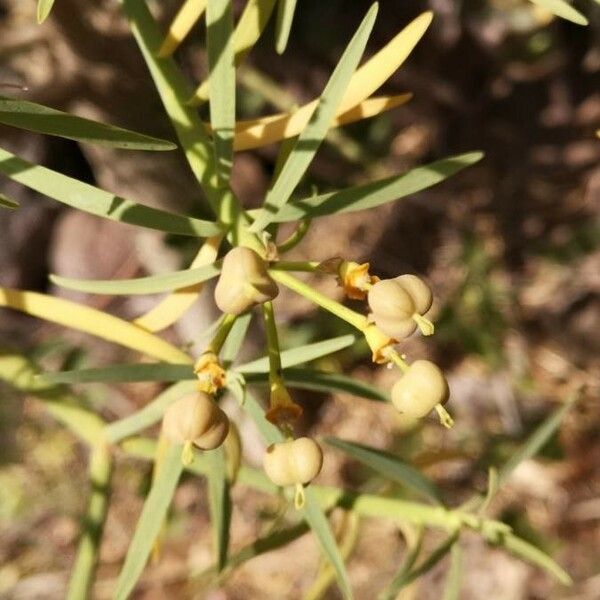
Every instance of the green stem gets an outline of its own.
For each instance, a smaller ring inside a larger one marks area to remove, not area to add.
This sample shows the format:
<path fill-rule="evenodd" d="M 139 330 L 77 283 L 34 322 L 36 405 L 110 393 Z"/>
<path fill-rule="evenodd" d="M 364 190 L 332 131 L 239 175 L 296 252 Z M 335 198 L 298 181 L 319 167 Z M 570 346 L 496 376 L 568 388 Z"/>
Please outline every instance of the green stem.
<path fill-rule="evenodd" d="M 107 512 L 110 492 L 110 480 L 112 472 L 113 462 L 109 447 L 105 443 L 100 443 L 91 450 L 89 469 L 91 484 L 91 496 L 89 502 L 88 509 L 82 524 L 82 533 L 75 563 L 72 571 L 67 594 L 67 600 L 82 600 L 89 597 L 98 559 L 99 548 Z"/>
<path fill-rule="evenodd" d="M 318 261 L 277 261 L 270 265 L 271 269 L 286 271 L 311 272 L 317 272 L 321 263 Z"/>
<path fill-rule="evenodd" d="M 281 372 L 282 370 L 278 335 L 272 302 L 266 302 L 262 305 L 267 341 L 269 364 L 269 381 L 271 385 L 281 382 Z"/>
<path fill-rule="evenodd" d="M 273 279 L 328 311 L 350 324 L 362 332 L 368 324 L 367 318 L 319 292 L 307 284 L 286 272 L 271 268 L 270 273 Z"/>
<path fill-rule="evenodd" d="M 389 353 L 389 357 L 394 364 L 404 373 L 408 371 L 410 365 L 403 359 L 401 355 L 399 355 L 397 351 L 393 350 Z"/>
<path fill-rule="evenodd" d="M 308 218 L 301 221 L 289 237 L 280 244 L 277 247 L 279 254 L 284 254 L 295 247 L 303 240 L 311 225 L 312 219 Z"/>
<path fill-rule="evenodd" d="M 208 345 L 206 351 L 214 353 L 215 355 L 219 354 L 238 316 L 231 314 L 225 314 L 222 319 L 218 327 L 216 334 Z"/>

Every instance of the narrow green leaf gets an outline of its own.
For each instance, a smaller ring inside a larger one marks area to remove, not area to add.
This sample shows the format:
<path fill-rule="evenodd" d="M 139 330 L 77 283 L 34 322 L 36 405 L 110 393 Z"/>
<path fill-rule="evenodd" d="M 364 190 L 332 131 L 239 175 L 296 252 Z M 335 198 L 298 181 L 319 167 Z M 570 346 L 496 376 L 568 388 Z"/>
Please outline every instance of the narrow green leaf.
<path fill-rule="evenodd" d="M 49 278 L 55 285 L 65 288 L 90 293 L 112 295 L 129 295 L 152 294 L 175 290 L 201 283 L 217 276 L 220 272 L 220 265 L 215 263 L 207 266 L 171 272 L 139 278 L 114 280 L 90 280 L 69 278 L 51 274 Z"/>
<path fill-rule="evenodd" d="M 536 547 L 522 539 L 512 534 L 507 534 L 501 537 L 500 546 L 520 558 L 541 568 L 553 576 L 564 585 L 572 585 L 572 580 L 568 573 L 546 554 Z"/>
<path fill-rule="evenodd" d="M 452 545 L 451 554 L 451 559 L 450 568 L 447 577 L 444 592 L 443 600 L 460 600 L 462 565 L 462 549 L 459 543 Z"/>
<path fill-rule="evenodd" d="M 418 470 L 402 461 L 390 453 L 363 445 L 332 437 L 327 437 L 323 440 L 328 444 L 340 450 L 350 457 L 368 466 L 389 480 L 397 482 L 441 504 L 442 500 L 440 492 L 434 484 L 421 474 Z"/>
<path fill-rule="evenodd" d="M 72 207 L 104 218 L 174 234 L 198 237 L 208 237 L 220 233 L 222 229 L 218 224 L 156 209 L 121 198 L 98 188 L 46 168 L 28 162 L 0 148 L 0 172 L 15 181 L 31 189 Z"/>
<path fill-rule="evenodd" d="M 177 146 L 172 142 L 73 115 L 32 102 L 0 96 L 0 123 L 32 132 L 60 137 L 77 141 L 122 149 L 162 151 L 175 149 Z"/>
<path fill-rule="evenodd" d="M 173 385 L 168 388 L 140 410 L 124 418 L 107 425 L 105 429 L 105 435 L 107 440 L 112 443 L 116 443 L 141 431 L 144 429 L 153 425 L 161 420 L 167 408 L 175 401 L 183 396 L 196 390 L 197 388 L 197 381 L 185 381 Z"/>
<path fill-rule="evenodd" d="M 221 358 L 225 366 L 227 366 L 235 360 L 242 346 L 252 319 L 252 311 L 237 318 L 223 346 L 221 354 Z"/>
<path fill-rule="evenodd" d="M 328 215 L 336 213 L 352 212 L 373 208 L 389 202 L 394 201 L 429 188 L 441 182 L 465 168 L 474 164 L 482 159 L 484 155 L 480 152 L 472 152 L 451 157 L 420 167 L 411 170 L 403 174 L 357 186 L 306 198 L 286 204 L 273 218 L 273 222 L 285 222 Z"/>
<path fill-rule="evenodd" d="M 181 458 L 182 447 L 178 445 L 170 445 L 167 450 L 165 456 L 145 503 L 126 556 L 125 563 L 120 573 L 114 596 L 115 600 L 126 600 L 132 592 L 144 568 L 163 523 L 183 469 Z"/>
<path fill-rule="evenodd" d="M 53 6 L 55 0 L 38 0 L 37 9 L 37 20 L 38 24 L 43 23 L 49 15 Z"/>
<path fill-rule="evenodd" d="M 377 14 L 377 4 L 373 4 L 346 49 L 324 90 L 307 126 L 300 134 L 292 151 L 273 187 L 268 192 L 264 203 L 250 229 L 254 232 L 259 232 L 272 222 L 274 216 L 288 201 L 312 160 L 325 137 L 363 53 Z"/>
<path fill-rule="evenodd" d="M 16 201 L 12 199 L 1 193 L 0 194 L 0 207 L 1 207 L 9 209 L 15 209 L 19 207 L 19 203 Z"/>
<path fill-rule="evenodd" d="M 105 520 L 107 515 L 110 493 L 110 482 L 113 465 L 111 451 L 105 443 L 100 443 L 91 450 L 89 462 L 89 472 L 91 487 L 87 512 L 82 522 L 81 533 L 75 562 L 70 576 L 66 600 L 80 600 L 88 597 L 90 592 L 96 568 Z"/>
<path fill-rule="evenodd" d="M 565 0 L 530 0 L 535 4 L 560 17 L 579 25 L 587 25 L 588 22 L 587 18 L 575 9 Z"/>
<path fill-rule="evenodd" d="M 356 339 L 354 335 L 344 335 L 324 341 L 310 344 L 281 352 L 281 358 L 282 368 L 286 368 L 311 361 L 336 352 L 353 344 Z M 236 367 L 236 371 L 243 373 L 245 375 L 251 373 L 261 373 L 269 371 L 269 362 L 268 357 L 263 357 L 254 361 Z"/>
<path fill-rule="evenodd" d="M 261 435 L 268 444 L 282 442 L 284 438 L 280 430 L 271 423 L 265 418 L 265 410 L 254 397 L 251 393 L 246 390 L 245 399 L 243 406 L 244 410 L 250 415 Z"/>
<path fill-rule="evenodd" d="M 579 393 L 576 393 L 546 419 L 542 423 L 528 438 L 524 444 L 511 457 L 500 469 L 498 475 L 498 487 L 504 484 L 518 465 L 522 462 L 536 455 L 539 451 L 548 441 L 558 428 L 567 412 L 570 410 L 579 397 Z"/>
<path fill-rule="evenodd" d="M 210 78 L 209 104 L 210 108 L 210 120 L 212 131 L 215 156 L 215 163 L 220 184 L 225 186 L 229 181 L 233 160 L 233 144 L 235 125 L 235 73 L 232 5 L 231 0 L 208 0 L 206 13 L 207 35 L 207 50 Z"/>
<path fill-rule="evenodd" d="M 312 488 L 309 485 L 305 490 L 305 502 L 302 512 L 305 519 L 307 521 L 315 535 L 323 553 L 330 563 L 336 574 L 336 578 L 341 591 L 346 599 L 350 599 L 353 597 L 348 577 L 345 566 L 335 539 L 331 531 L 328 521 L 319 504 L 319 502 Z"/>
<path fill-rule="evenodd" d="M 371 400 L 386 402 L 390 400 L 388 393 L 370 384 L 339 373 L 329 373 L 306 368 L 289 368 L 283 370 L 283 376 L 287 386 L 298 389 L 306 389 L 324 393 L 343 392 Z M 246 375 L 246 383 L 268 383 L 268 373 L 250 373 Z"/>
<path fill-rule="evenodd" d="M 275 46 L 278 54 L 283 54 L 287 46 L 295 12 L 296 6 L 296 0 L 278 0 L 278 8 L 275 34 L 276 42 Z"/>
<path fill-rule="evenodd" d="M 176 364 L 160 362 L 158 363 L 129 363 L 114 365 L 107 367 L 92 368 L 41 374 L 36 379 L 42 384 L 48 384 L 101 383 L 122 383 L 155 381 L 170 382 L 185 380 L 196 380 L 192 364 Z"/>
<path fill-rule="evenodd" d="M 231 502 L 229 486 L 226 473 L 226 464 L 224 451 L 222 447 L 205 454 L 209 464 L 208 487 L 209 505 L 213 536 L 213 546 L 216 557 L 217 571 L 224 569 L 227 559 L 229 540 L 229 531 L 231 519 Z"/>

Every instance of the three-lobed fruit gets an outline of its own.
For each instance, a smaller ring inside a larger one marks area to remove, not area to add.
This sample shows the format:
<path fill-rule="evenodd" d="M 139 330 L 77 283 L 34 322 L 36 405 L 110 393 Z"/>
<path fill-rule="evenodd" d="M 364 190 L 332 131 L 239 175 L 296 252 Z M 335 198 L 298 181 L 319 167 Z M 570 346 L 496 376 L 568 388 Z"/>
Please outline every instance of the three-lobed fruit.
<path fill-rule="evenodd" d="M 267 448 L 263 460 L 263 466 L 266 473 L 273 483 L 279 486 L 287 486 L 301 484 L 307 484 L 318 475 L 321 470 L 323 459 L 322 451 L 318 443 L 311 438 L 303 437 L 298 439 L 272 444 Z"/>

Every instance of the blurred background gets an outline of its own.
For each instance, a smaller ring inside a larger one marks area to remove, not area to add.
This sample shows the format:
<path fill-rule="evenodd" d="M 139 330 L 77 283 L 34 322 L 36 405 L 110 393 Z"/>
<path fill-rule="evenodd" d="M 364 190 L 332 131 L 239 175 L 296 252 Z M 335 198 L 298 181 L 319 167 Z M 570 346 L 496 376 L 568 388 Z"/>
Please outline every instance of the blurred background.
<path fill-rule="evenodd" d="M 395 174 L 448 155 L 481 149 L 486 159 L 435 188 L 373 211 L 320 219 L 290 258 L 322 260 L 338 255 L 371 265 L 372 272 L 384 278 L 408 271 L 425 277 L 435 291 L 436 336 L 410 339 L 403 348 L 410 358 L 432 358 L 447 371 L 452 394 L 449 406 L 457 425 L 445 432 L 433 418 L 417 431 L 403 431 L 386 408 L 352 397 L 297 393 L 306 411 L 300 430 L 316 435 L 331 434 L 391 450 L 420 467 L 441 486 L 452 506 L 486 487 L 486 466 L 501 463 L 540 421 L 583 385 L 583 396 L 539 458 L 523 462 L 492 505 L 490 514 L 511 524 L 517 533 L 552 554 L 575 578 L 573 588 L 560 587 L 540 571 L 483 544 L 477 536 L 464 535 L 465 567 L 460 597 L 469 600 L 600 599 L 600 142 L 594 135 L 600 124 L 600 7 L 590 0 L 575 2 L 591 21 L 587 28 L 553 18 L 522 0 L 383 0 L 367 53 L 374 53 L 423 10 L 435 10 L 435 21 L 410 58 L 382 89 L 382 93 L 414 92 L 411 102 L 388 113 L 332 132 L 313 163 L 303 191 L 314 185 L 324 191 Z M 116 0 L 58 0 L 47 24 L 36 26 L 34 0 L 0 0 L 0 80 L 29 87 L 13 95 L 146 133 L 175 139 Z M 53 422 L 38 403 L 2 384 L 0 391 L 0 599 L 63 598 L 87 495 L 86 451 L 67 431 Z M 52 292 L 131 319 L 154 305 L 156 298 L 88 296 L 51 288 L 48 273 L 85 278 L 127 278 L 184 267 L 197 248 L 193 240 L 169 238 L 79 213 L 1 179 L 0 189 L 22 203 L 17 211 L 0 211 L 0 282 L 5 286 Z M 205 486 L 198 479 L 185 479 L 178 491 L 160 561 L 146 571 L 135 598 L 300 599 L 315 577 L 320 556 L 310 535 L 244 565 L 221 583 L 205 574 L 212 562 Z M 304 0 L 299 4 L 287 52 L 281 57 L 274 53 L 271 25 L 239 73 L 238 113 L 247 118 L 279 111 L 317 97 L 370 2 Z M 1 145 L 22 156 L 143 203 L 204 216 L 208 215 L 181 153 L 122 152 L 1 128 Z M 46 369 L 63 369 L 134 360 L 123 349 L 1 309 L 0 350 L 19 351 Z M 149 483 L 150 465 L 122 457 L 118 464 L 94 598 L 109 599 Z M 395 573 L 406 551 L 401 531 L 383 520 L 362 521 L 359 541 L 348 562 L 357 599 L 371 599 Z M 276 304 L 285 348 L 346 332 L 346 327 L 297 298 L 284 294 Z M 234 488 L 233 549 L 249 543 L 277 517 L 277 502 L 238 486 Z M 86 386 L 77 392 L 107 419 L 123 418 L 163 389 L 156 384 L 129 384 L 116 387 Z M 259 205 L 274 169 L 276 146 L 236 155 L 233 186 L 247 207 Z M 359 345 L 316 365 L 322 369 L 341 370 L 389 389 L 395 373 L 371 365 L 366 347 Z M 202 349 L 202 330 L 217 316 L 207 293 L 167 335 L 174 342 Z M 320 482 L 360 486 L 370 474 L 330 448 Z M 176 55 L 192 81 L 206 76 L 203 26 L 198 26 Z M 447 562 L 443 562 L 401 597 L 439 599 Z M 241 427 L 248 462 L 259 462 L 262 449 L 251 426 L 228 405 Z M 243 351 L 248 357 L 262 355 L 262 333 L 257 325 Z M 180 3 L 166 0 L 153 4 L 165 27 Z M 342 297 L 331 281 L 316 279 L 315 284 L 331 295 Z M 429 535 L 427 548 L 440 539 Z M 340 597 L 332 587 L 326 598 Z"/>

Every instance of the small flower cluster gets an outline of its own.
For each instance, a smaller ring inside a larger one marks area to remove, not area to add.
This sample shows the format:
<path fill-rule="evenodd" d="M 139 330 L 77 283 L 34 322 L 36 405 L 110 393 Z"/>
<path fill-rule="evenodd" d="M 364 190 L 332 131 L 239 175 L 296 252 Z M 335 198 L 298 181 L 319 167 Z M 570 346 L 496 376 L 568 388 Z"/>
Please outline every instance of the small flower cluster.
<path fill-rule="evenodd" d="M 430 288 L 415 275 L 405 275 L 383 280 L 369 274 L 369 264 L 335 260 L 325 262 L 321 272 L 335 272 L 348 297 L 368 302 L 368 313 L 366 317 L 355 315 L 364 321 L 363 332 L 373 352 L 373 361 L 380 363 L 396 363 L 403 373 L 391 390 L 392 403 L 399 413 L 413 420 L 423 419 L 434 408 L 447 416 L 446 425 L 451 419 L 442 407 L 449 397 L 448 385 L 442 371 L 431 361 L 418 360 L 409 365 L 395 350 L 395 345 L 419 329 L 425 335 L 431 335 L 435 329 L 426 316 L 432 305 L 433 298 Z M 214 297 L 219 310 L 233 319 L 262 304 L 269 343 L 270 373 L 270 406 L 264 416 L 285 433 L 287 440 L 268 446 L 262 463 L 267 476 L 278 486 L 296 486 L 296 506 L 303 503 L 303 486 L 309 484 L 320 472 L 323 460 L 322 450 L 316 440 L 306 437 L 293 439 L 292 428 L 303 410 L 291 397 L 282 378 L 277 335 L 270 303 L 279 293 L 278 285 L 269 272 L 269 262 L 252 249 L 245 247 L 234 247 L 224 258 Z M 226 374 L 217 357 L 227 332 L 214 341 L 196 362 L 195 369 L 199 382 L 199 391 L 177 401 L 166 411 L 163 422 L 163 433 L 168 440 L 184 445 L 184 460 L 192 460 L 192 445 L 206 451 L 216 448 L 227 440 L 230 427 L 228 418 L 215 402 L 215 396 L 226 384 Z"/>

